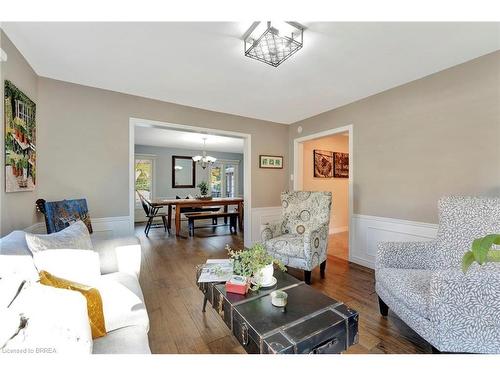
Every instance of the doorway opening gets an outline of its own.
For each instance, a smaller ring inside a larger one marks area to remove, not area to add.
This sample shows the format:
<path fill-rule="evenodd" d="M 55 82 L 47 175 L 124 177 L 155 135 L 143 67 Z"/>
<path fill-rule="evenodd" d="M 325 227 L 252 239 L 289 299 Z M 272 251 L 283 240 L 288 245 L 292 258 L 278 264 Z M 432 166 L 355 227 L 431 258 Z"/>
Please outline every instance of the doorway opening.
<path fill-rule="evenodd" d="M 293 182 L 294 190 L 325 191 L 332 191 L 332 208 L 330 220 L 328 254 L 345 260 L 350 260 L 349 251 L 351 247 L 353 200 L 353 163 L 352 152 L 353 144 L 352 139 L 353 125 L 329 130 L 303 137 L 294 140 L 294 167 Z"/>
<path fill-rule="evenodd" d="M 136 225 L 143 226 L 147 216 L 140 195 L 150 202 L 195 199 L 202 195 L 216 198 L 243 199 L 243 225 L 238 229 L 243 235 L 244 242 L 247 247 L 250 241 L 251 225 L 250 215 L 251 199 L 251 138 L 250 134 L 166 123 L 149 120 L 131 118 L 129 130 L 129 167 L 130 231 L 134 231 Z M 179 233 L 175 225 L 176 205 L 172 203 L 174 214 L 167 214 L 171 219 L 171 235 L 188 236 L 187 219 L 181 214 Z M 218 229 L 213 231 L 214 235 L 227 235 L 231 230 L 220 224 Z M 202 193 L 199 183 L 207 183 L 207 192 Z M 238 206 L 228 205 L 225 210 L 233 211 L 238 210 Z M 202 229 L 196 232 L 201 235 L 212 231 Z M 207 211 L 209 207 L 199 206 L 198 211 Z M 203 157 L 213 158 L 210 163 L 205 163 Z M 167 211 L 168 205 L 160 208 L 159 212 Z M 205 224 L 202 219 L 199 224 Z"/>

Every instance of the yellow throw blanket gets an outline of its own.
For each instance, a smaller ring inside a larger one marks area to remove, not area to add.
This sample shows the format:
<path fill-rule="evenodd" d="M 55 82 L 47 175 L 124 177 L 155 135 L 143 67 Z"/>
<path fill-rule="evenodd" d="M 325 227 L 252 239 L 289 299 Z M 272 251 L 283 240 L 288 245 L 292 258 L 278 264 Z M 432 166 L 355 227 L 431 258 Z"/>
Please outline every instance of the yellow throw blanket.
<path fill-rule="evenodd" d="M 105 321 L 104 319 L 103 306 L 101 296 L 98 290 L 89 286 L 81 284 L 54 276 L 48 272 L 42 270 L 39 274 L 41 284 L 58 288 L 81 292 L 80 293 L 87 299 L 87 306 L 88 316 L 92 334 L 92 338 L 95 339 L 106 335 Z"/>

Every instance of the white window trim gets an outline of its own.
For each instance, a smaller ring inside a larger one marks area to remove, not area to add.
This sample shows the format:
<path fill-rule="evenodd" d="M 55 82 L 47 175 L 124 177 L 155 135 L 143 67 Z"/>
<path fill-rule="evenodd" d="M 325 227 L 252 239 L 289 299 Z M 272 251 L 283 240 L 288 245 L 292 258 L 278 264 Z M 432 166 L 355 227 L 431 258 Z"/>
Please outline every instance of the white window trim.
<path fill-rule="evenodd" d="M 151 187 L 151 197 L 154 198 L 156 193 L 155 179 L 156 171 L 156 163 L 157 155 L 151 154 L 135 154 L 134 157 L 134 172 L 135 170 L 136 159 L 147 159 L 152 161 L 152 166 Z M 135 208 L 137 209 L 141 209 L 142 207 L 140 202 L 136 202 L 135 197 L 135 178 L 134 180 L 134 196 Z"/>
<path fill-rule="evenodd" d="M 237 167 L 234 174 L 234 184 L 235 196 L 239 196 L 239 168 L 240 160 L 219 159 L 218 158 L 214 164 L 216 165 L 218 164 L 222 164 L 224 170 L 224 165 L 230 164 L 237 165 Z M 226 193 L 226 185 L 224 179 L 224 177 L 222 177 L 221 186 L 221 197 L 225 197 Z M 208 173 L 208 175 L 210 178 L 213 166 L 214 165 L 210 165 Z M 212 185 L 210 182 L 210 193 L 212 193 Z M 211 181 L 211 178 L 208 180 Z"/>

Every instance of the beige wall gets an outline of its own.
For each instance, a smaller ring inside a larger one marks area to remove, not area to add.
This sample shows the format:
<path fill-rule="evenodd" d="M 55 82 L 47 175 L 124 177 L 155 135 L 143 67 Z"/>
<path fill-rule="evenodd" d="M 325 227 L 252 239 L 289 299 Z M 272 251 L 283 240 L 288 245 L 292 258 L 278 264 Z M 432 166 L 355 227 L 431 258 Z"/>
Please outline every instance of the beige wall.
<path fill-rule="evenodd" d="M 266 170 L 257 168 L 259 154 L 285 155 L 285 163 L 288 163 L 288 126 L 158 101 L 39 77 L 39 105 L 38 161 L 39 195 L 49 200 L 76 197 L 86 197 L 93 217 L 129 216 L 128 176 L 129 138 L 129 119 L 133 117 L 179 124 L 250 133 L 252 137 L 252 207 L 279 205 L 280 192 L 288 187 L 287 180 L 288 170 Z"/>
<path fill-rule="evenodd" d="M 304 130 L 300 136 L 350 124 L 354 125 L 354 213 L 432 222 L 437 220 L 436 202 L 440 196 L 448 194 L 475 194 L 500 195 L 500 51 L 299 122 L 290 126 L 257 120 L 137 97 L 38 77 L 5 35 L 1 33 L 1 47 L 8 53 L 8 62 L 1 64 L 2 78 L 11 80 L 37 103 L 37 147 L 38 155 L 36 193 L 4 193 L 3 151 L 2 155 L 1 208 L 1 234 L 13 229 L 24 228 L 40 220 L 35 214 L 34 203 L 37 197 L 52 199 L 87 197 L 93 217 L 128 216 L 128 124 L 131 117 L 226 130 L 238 131 L 252 134 L 252 207 L 279 206 L 279 193 L 289 186 L 289 165 L 292 141 L 298 135 L 297 126 L 302 126 Z M 284 155 L 286 167 L 282 170 L 258 169 L 258 154 Z"/>
<path fill-rule="evenodd" d="M 314 178 L 314 165 L 313 150 L 319 150 L 349 153 L 349 137 L 342 135 L 335 135 L 309 141 L 303 143 L 303 175 L 302 182 L 303 190 L 310 191 L 328 191 L 332 192 L 332 208 L 330 222 L 330 232 L 339 231 L 341 228 L 348 227 L 348 179 L 344 178 Z"/>
<path fill-rule="evenodd" d="M 37 104 L 37 111 L 39 109 L 37 83 L 37 76 L 25 59 L 2 31 L 0 29 L 0 46 L 6 53 L 8 57 L 7 62 L 0 62 L 0 87 L 1 85 L 0 94 L 2 99 L 1 110 L 2 115 L 1 128 L 1 136 L 0 167 L 1 171 L 0 192 L 0 236 L 16 229 L 28 227 L 37 221 L 35 209 L 36 192 L 25 192 L 5 193 L 4 140 L 4 133 L 5 129 L 3 112 L 4 108 L 3 100 L 4 96 L 4 80 L 10 80 Z"/>
<path fill-rule="evenodd" d="M 436 204 L 439 197 L 451 194 L 468 194 L 500 196 L 500 52 L 496 52 L 356 102 L 293 124 L 290 128 L 290 145 L 293 139 L 328 129 L 353 124 L 354 213 L 427 222 L 437 222 Z M 299 135 L 297 131 L 298 126 L 302 126 L 303 132 Z"/>

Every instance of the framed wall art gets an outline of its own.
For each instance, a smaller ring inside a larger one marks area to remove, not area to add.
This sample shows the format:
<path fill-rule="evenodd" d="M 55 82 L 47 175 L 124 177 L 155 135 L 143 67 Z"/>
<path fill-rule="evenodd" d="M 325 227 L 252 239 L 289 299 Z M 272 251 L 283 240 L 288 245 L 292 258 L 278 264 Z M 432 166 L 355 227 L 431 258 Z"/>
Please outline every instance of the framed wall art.
<path fill-rule="evenodd" d="M 283 156 L 259 155 L 259 167 L 261 168 L 274 169 L 282 169 L 283 167 Z"/>
<path fill-rule="evenodd" d="M 34 191 L 36 184 L 36 105 L 32 100 L 15 86 L 12 82 L 5 80 L 4 93 L 5 133 L 5 164 L 5 192 L 11 192 Z"/>
<path fill-rule="evenodd" d="M 343 153 L 335 152 L 334 155 L 334 170 L 333 177 L 338 178 L 349 178 L 349 154 L 347 153 Z"/>
<path fill-rule="evenodd" d="M 313 150 L 314 174 L 315 178 L 333 178 L 333 166 L 334 162 L 333 155 L 334 153 L 330 151 L 317 150 Z"/>

